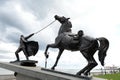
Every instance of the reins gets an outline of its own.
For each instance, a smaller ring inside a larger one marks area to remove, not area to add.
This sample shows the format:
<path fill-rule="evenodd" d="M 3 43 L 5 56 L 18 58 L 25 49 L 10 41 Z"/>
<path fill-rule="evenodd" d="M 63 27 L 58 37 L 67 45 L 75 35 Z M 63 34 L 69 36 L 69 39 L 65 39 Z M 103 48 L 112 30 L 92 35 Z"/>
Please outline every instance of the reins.
<path fill-rule="evenodd" d="M 53 21 L 49 24 L 43 28 L 33 34 L 36 34 L 40 32 L 48 27 L 53 24 L 56 20 Z"/>

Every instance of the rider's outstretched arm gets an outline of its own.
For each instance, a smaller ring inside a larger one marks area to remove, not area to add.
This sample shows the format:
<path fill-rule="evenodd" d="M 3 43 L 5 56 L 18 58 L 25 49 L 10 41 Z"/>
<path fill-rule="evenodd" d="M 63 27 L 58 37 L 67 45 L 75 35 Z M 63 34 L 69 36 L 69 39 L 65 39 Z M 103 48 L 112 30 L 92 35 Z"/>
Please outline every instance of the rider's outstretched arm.
<path fill-rule="evenodd" d="M 33 33 L 28 36 L 24 38 L 27 39 L 33 36 L 35 34 Z"/>

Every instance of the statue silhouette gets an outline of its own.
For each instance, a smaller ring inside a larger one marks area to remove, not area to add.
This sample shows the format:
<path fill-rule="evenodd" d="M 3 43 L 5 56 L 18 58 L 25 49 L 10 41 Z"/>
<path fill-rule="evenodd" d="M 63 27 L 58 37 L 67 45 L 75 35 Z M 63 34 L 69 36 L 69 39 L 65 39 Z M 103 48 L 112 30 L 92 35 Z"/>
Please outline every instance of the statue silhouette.
<path fill-rule="evenodd" d="M 63 16 L 64 17 L 61 17 L 57 15 L 55 15 L 55 19 L 59 21 L 61 24 L 58 34 L 58 35 L 55 40 L 55 43 L 51 44 L 48 44 L 45 50 L 45 55 L 47 59 L 48 57 L 48 56 L 47 52 L 49 47 L 54 48 L 58 48 L 59 50 L 59 51 L 55 64 L 51 67 L 53 68 L 50 68 L 54 70 L 57 65 L 58 61 L 59 60 L 61 55 L 65 49 L 67 50 L 76 51 L 80 51 L 85 58 L 88 62 L 88 63 L 83 69 L 79 71 L 76 75 L 81 75 L 83 73 L 84 75 L 88 75 L 91 70 L 96 66 L 98 65 L 93 56 L 94 56 L 95 52 L 98 50 L 99 61 L 100 61 L 102 66 L 104 66 L 104 61 L 106 54 L 107 51 L 109 46 L 109 42 L 106 38 L 102 37 L 98 38 L 93 38 L 89 36 L 84 36 L 84 34 L 82 30 L 78 31 L 78 33 L 77 34 L 73 34 L 71 29 L 72 27 L 72 25 L 70 21 L 68 20 L 71 18 L 67 18 Z"/>
<path fill-rule="evenodd" d="M 38 42 L 33 41 L 29 41 L 27 40 L 35 34 L 33 33 L 34 34 L 29 34 L 31 35 L 24 37 L 22 34 L 20 37 L 20 44 L 18 48 L 15 53 L 17 60 L 15 61 L 20 61 L 20 59 L 18 53 L 22 51 L 23 51 L 27 60 L 29 60 L 29 56 L 34 55 L 37 53 L 38 49 L 39 45 L 38 47 Z"/>

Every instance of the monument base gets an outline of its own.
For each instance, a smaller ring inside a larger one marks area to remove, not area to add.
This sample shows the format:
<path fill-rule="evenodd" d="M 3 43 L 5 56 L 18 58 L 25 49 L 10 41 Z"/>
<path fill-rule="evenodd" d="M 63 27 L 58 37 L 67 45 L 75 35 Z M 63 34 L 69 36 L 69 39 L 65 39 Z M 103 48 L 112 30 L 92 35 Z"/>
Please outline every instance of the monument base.
<path fill-rule="evenodd" d="M 11 65 L 11 63 L 1 62 L 0 63 L 0 67 L 3 68 L 16 72 L 16 80 L 103 80 L 105 79 L 100 79 L 92 77 L 92 78 L 85 77 L 81 76 L 78 77 L 67 73 L 54 71 L 39 67 L 30 67 L 17 65 L 12 63 Z"/>
<path fill-rule="evenodd" d="M 86 80 L 91 80 L 92 78 L 92 76 L 89 77 L 87 76 L 76 75 L 68 73 L 57 71 L 49 69 L 43 68 L 40 69 L 44 71 L 52 72 L 60 74 L 66 75 L 74 77 L 82 78 Z"/>

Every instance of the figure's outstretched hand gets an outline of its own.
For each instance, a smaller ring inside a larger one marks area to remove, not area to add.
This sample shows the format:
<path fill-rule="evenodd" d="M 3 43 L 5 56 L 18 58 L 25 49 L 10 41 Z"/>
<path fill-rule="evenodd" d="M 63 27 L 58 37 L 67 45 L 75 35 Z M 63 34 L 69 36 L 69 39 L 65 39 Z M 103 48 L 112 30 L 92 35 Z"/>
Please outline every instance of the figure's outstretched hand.
<path fill-rule="evenodd" d="M 35 33 L 30 34 L 33 36 Z"/>
<path fill-rule="evenodd" d="M 58 16 L 56 14 L 54 17 L 56 21 Z"/>

